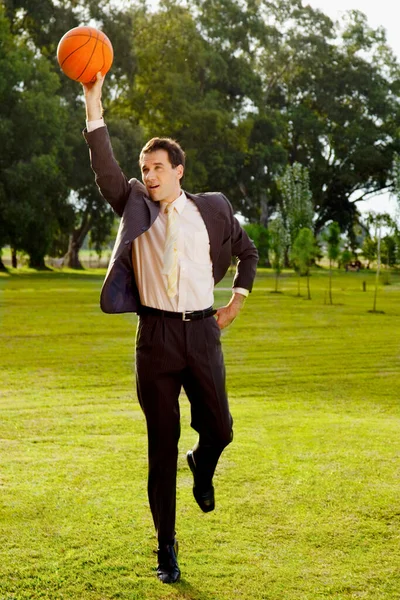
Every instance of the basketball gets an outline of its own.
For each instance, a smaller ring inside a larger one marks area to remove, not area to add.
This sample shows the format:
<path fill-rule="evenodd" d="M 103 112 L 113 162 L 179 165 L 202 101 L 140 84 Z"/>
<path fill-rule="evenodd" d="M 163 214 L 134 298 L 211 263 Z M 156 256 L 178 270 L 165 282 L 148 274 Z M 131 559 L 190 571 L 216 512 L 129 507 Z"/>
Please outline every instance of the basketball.
<path fill-rule="evenodd" d="M 95 28 L 87 26 L 80 26 L 70 30 L 60 39 L 57 49 L 57 59 L 62 71 L 70 78 L 85 84 L 95 80 L 97 72 L 101 71 L 104 76 L 109 70 L 113 61 L 113 47 L 108 37 L 102 32 Z"/>

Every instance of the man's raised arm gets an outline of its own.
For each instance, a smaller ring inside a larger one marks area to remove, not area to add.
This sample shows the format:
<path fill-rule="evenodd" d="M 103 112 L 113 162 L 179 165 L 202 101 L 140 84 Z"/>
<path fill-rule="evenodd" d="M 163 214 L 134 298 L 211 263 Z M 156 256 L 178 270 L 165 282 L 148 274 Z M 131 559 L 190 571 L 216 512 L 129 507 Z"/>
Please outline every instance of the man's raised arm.
<path fill-rule="evenodd" d="M 90 150 L 91 167 L 95 174 L 95 180 L 102 195 L 118 215 L 122 216 L 130 190 L 129 182 L 121 170 L 114 156 L 107 128 L 102 117 L 103 112 L 102 101 L 102 88 L 105 77 L 99 72 L 94 83 L 82 84 L 84 92 L 86 111 L 87 127 L 83 133 Z"/>

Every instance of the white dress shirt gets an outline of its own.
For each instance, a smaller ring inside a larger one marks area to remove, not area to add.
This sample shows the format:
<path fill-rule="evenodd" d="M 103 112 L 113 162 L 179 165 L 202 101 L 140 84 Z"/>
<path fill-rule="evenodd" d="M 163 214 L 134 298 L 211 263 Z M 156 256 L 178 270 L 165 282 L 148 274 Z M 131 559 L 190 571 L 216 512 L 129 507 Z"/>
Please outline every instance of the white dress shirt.
<path fill-rule="evenodd" d="M 178 268 L 177 295 L 170 299 L 167 294 L 167 275 L 163 275 L 163 261 L 166 235 L 167 217 L 165 213 L 166 203 L 161 203 L 159 215 L 149 230 L 144 233 L 134 240 L 132 252 L 133 265 L 142 305 L 170 311 L 180 312 L 204 309 L 213 305 L 214 297 L 213 292 L 214 284 L 210 254 L 210 247 L 208 234 L 203 220 L 195 204 L 183 192 L 171 205 L 177 212 L 178 236 Z"/>
<path fill-rule="evenodd" d="M 167 294 L 167 275 L 163 275 L 163 262 L 166 233 L 167 216 L 164 211 L 166 203 L 161 203 L 159 215 L 149 230 L 145 232 L 133 241 L 132 248 L 132 260 L 135 277 L 142 305 L 164 310 L 179 312 L 198 310 L 202 310 L 213 305 L 214 299 L 214 283 L 210 253 L 210 246 L 208 233 L 203 220 L 195 203 L 183 193 L 172 203 L 177 212 L 178 228 L 178 292 L 174 298 L 169 298 Z M 102 118 L 95 121 L 87 121 L 87 130 L 92 131 L 106 124 Z M 233 288 L 233 292 L 248 296 L 248 290 L 241 288 Z"/>

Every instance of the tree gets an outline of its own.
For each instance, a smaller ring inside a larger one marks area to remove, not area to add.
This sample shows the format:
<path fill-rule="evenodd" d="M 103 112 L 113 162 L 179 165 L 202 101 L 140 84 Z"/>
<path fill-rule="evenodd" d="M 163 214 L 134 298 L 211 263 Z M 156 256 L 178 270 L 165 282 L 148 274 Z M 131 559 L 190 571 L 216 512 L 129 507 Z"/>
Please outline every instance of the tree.
<path fill-rule="evenodd" d="M 300 295 L 300 276 L 307 276 L 307 298 L 311 300 L 310 283 L 310 269 L 312 262 L 316 255 L 317 251 L 316 242 L 312 231 L 309 228 L 305 227 L 300 230 L 291 247 L 291 259 L 299 278 L 298 281 L 299 288 L 298 289 L 298 295 Z"/>
<path fill-rule="evenodd" d="M 59 170 L 58 180 L 64 187 L 63 197 L 64 209 L 54 206 L 54 214 L 47 214 L 45 221 L 52 228 L 51 243 L 45 246 L 57 255 L 66 254 L 66 265 L 80 268 L 79 250 L 87 233 L 92 229 L 97 242 L 106 239 L 113 223 L 113 213 L 99 195 L 94 182 L 93 174 L 89 165 L 87 148 L 81 134 L 84 122 L 83 96 L 81 86 L 63 75 L 59 76 L 60 70 L 56 60 L 56 50 L 59 39 L 70 28 L 94 18 L 100 26 L 104 24 L 107 31 L 112 30 L 113 44 L 116 50 L 113 68 L 104 90 L 104 103 L 107 111 L 111 88 L 116 96 L 126 88 L 126 77 L 133 74 L 131 19 L 132 11 L 109 8 L 107 4 L 89 0 L 85 3 L 49 0 L 18 0 L 5 2 L 14 37 L 35 50 L 35 54 L 58 81 L 58 89 L 49 90 L 49 101 L 58 102 L 62 107 L 64 115 L 64 124 L 57 129 L 62 139 L 62 150 L 58 158 Z M 118 157 L 126 163 L 126 154 L 131 144 L 130 140 L 131 128 L 123 132 L 123 141 L 117 140 L 117 118 L 108 118 L 108 122 L 113 121 L 115 145 L 118 149 Z M 35 201 L 29 194 L 24 197 L 28 207 Z M 42 219 L 40 214 L 38 220 L 39 227 Z"/>
<path fill-rule="evenodd" d="M 376 260 L 377 254 L 377 240 L 371 237 L 369 233 L 365 236 L 362 248 L 362 253 L 364 257 L 367 261 L 367 268 L 369 269 L 372 262 Z"/>
<path fill-rule="evenodd" d="M 252 223 L 250 224 L 246 224 L 243 226 L 245 230 L 254 243 L 257 249 L 259 256 L 259 264 L 263 266 L 267 266 L 268 260 L 270 241 L 270 230 L 257 223 Z"/>
<path fill-rule="evenodd" d="M 327 245 L 327 250 L 329 261 L 329 296 L 330 304 L 333 305 L 332 294 L 332 270 L 333 262 L 338 260 L 340 253 L 341 240 L 340 233 L 340 228 L 338 222 L 332 222 L 328 227 L 327 231 L 324 237 Z"/>
<path fill-rule="evenodd" d="M 310 184 L 317 216 L 314 226 L 316 233 L 330 220 L 336 220 L 343 230 L 352 226 L 357 216 L 357 203 L 391 185 L 391 165 L 393 153 L 399 145 L 396 124 L 399 112 L 397 101 L 399 82 L 399 66 L 387 44 L 383 30 L 369 28 L 364 15 L 356 11 L 347 12 L 340 24 L 334 24 L 323 15 L 306 7 L 299 9 L 297 3 L 293 3 L 293 13 L 297 8 L 299 13 L 287 27 L 284 36 L 285 41 L 275 54 L 271 67 L 277 73 L 275 81 L 276 92 L 287 111 L 288 129 L 286 146 L 291 164 L 296 161 L 310 167 Z"/>
<path fill-rule="evenodd" d="M 306 228 L 311 229 L 314 213 L 312 203 L 312 198 L 309 183 L 308 169 L 300 164 L 295 162 L 295 164 L 287 166 L 284 174 L 277 183 L 281 194 L 280 209 L 283 224 L 287 232 L 288 247 L 286 253 L 293 246 L 294 242 L 302 228 Z"/>
<path fill-rule="evenodd" d="M 396 233 L 391 234 L 387 234 L 382 238 L 381 249 L 381 254 L 382 262 L 385 263 L 387 269 L 394 266 L 397 261 L 396 252 L 397 248 L 397 244 Z"/>
<path fill-rule="evenodd" d="M 398 204 L 398 208 L 400 212 L 400 153 L 395 152 L 393 156 L 392 175 L 393 173 L 393 192 Z"/>
<path fill-rule="evenodd" d="M 393 192 L 395 197 L 397 201 L 397 209 L 396 214 L 394 218 L 394 229 L 393 236 L 395 241 L 396 247 L 395 252 L 396 262 L 400 263 L 400 157 L 399 153 L 395 153 L 393 159 L 393 165 L 392 169 L 393 175 Z"/>
<path fill-rule="evenodd" d="M 106 116 L 120 165 L 129 165 L 129 175 L 137 176 L 136 155 L 145 140 L 154 135 L 169 135 L 179 140 L 188 153 L 185 187 L 195 190 L 219 189 L 228 195 L 236 209 L 252 222 L 266 227 L 281 203 L 279 183 L 287 164 L 307 167 L 315 217 L 311 224 L 316 233 L 333 220 L 350 233 L 359 219 L 357 207 L 368 196 L 393 186 L 392 168 L 393 156 L 400 148 L 397 132 L 400 110 L 397 100 L 400 89 L 400 71 L 381 29 L 372 30 L 361 12 L 350 11 L 340 23 L 334 23 L 325 15 L 298 0 L 243 2 L 236 0 L 188 0 L 184 5 L 164 0 L 151 12 L 143 1 L 135 0 L 126 5 L 90 0 L 84 3 L 66 0 L 4 0 L 13 36 L 35 51 L 35 60 L 47 60 L 51 71 L 60 73 L 55 57 L 58 40 L 69 28 L 92 19 L 108 33 L 115 49 L 114 63 L 103 92 Z M 53 92 L 66 114 L 63 150 L 53 163 L 60 166 L 60 179 L 65 180 L 66 196 L 71 199 L 65 211 L 56 206 L 56 218 L 47 220 L 53 230 L 54 250 L 67 252 L 66 239 L 70 240 L 68 260 L 79 267 L 78 249 L 87 230 L 99 240 L 109 229 L 113 216 L 95 194 L 93 181 L 80 131 L 84 117 L 81 86 L 61 75 L 59 89 Z M 4 194 L 0 190 L 0 211 L 4 211 Z M 17 92 L 11 77 L 9 91 Z"/>
<path fill-rule="evenodd" d="M 351 262 L 353 257 L 353 253 L 349 249 L 348 247 L 345 247 L 341 253 L 340 258 L 340 266 L 344 266 L 346 268 L 347 265 Z"/>
<path fill-rule="evenodd" d="M 377 311 L 377 298 L 381 266 L 381 262 L 382 254 L 381 256 L 382 244 L 382 227 L 394 225 L 390 216 L 386 213 L 375 213 L 371 211 L 367 216 L 367 225 L 374 228 L 374 232 L 371 238 L 375 245 L 376 249 L 376 259 L 377 263 L 374 294 L 373 307 L 371 311 L 368 311 L 374 313 L 383 311 Z"/>
<path fill-rule="evenodd" d="M 275 293 L 278 292 L 280 274 L 284 265 L 285 257 L 285 253 L 287 246 L 287 233 L 281 216 L 279 213 L 276 217 L 270 224 L 269 228 L 271 241 L 270 243 L 271 263 L 275 273 Z"/>
<path fill-rule="evenodd" d="M 66 112 L 57 93 L 59 82 L 57 75 L 51 71 L 48 61 L 28 48 L 23 38 L 11 35 L 10 25 L 4 14 L 4 9 L 0 4 L 0 149 L 0 223 L 0 248 L 6 243 L 10 244 L 15 256 L 17 249 L 28 253 L 30 267 L 44 268 L 44 258 L 60 221 L 67 213 L 67 187 L 62 167 L 63 143 L 65 134 Z"/>
<path fill-rule="evenodd" d="M 237 165 L 242 156 L 244 129 L 234 122 L 235 108 L 238 102 L 232 95 L 221 89 L 223 81 L 229 77 L 227 63 L 209 45 L 198 30 L 195 19 L 188 9 L 166 1 L 157 12 L 136 11 L 134 22 L 134 46 L 137 69 L 135 79 L 131 84 L 126 98 L 116 99 L 112 108 L 120 114 L 134 113 L 147 139 L 156 135 L 165 135 L 177 139 L 185 149 L 187 156 L 184 185 L 189 189 L 223 189 L 229 196 Z"/>

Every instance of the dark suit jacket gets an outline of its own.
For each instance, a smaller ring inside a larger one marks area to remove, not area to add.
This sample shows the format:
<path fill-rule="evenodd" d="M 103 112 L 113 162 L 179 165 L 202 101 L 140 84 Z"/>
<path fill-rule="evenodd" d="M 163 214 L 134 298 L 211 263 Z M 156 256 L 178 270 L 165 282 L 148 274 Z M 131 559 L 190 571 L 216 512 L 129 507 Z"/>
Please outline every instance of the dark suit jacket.
<path fill-rule="evenodd" d="M 102 195 L 121 218 L 120 226 L 101 293 L 101 309 L 107 313 L 137 312 L 140 308 L 140 300 L 132 266 L 131 253 L 132 241 L 151 227 L 159 213 L 159 203 L 154 202 L 148 197 L 145 186 L 136 179 L 128 180 L 122 172 L 114 157 L 107 128 L 103 126 L 91 132 L 83 131 L 90 150 L 91 165 L 95 175 L 95 179 Z M 224 277 L 231 263 L 232 256 L 239 258 L 233 286 L 251 290 L 256 271 L 258 256 L 256 248 L 233 214 L 232 206 L 222 193 L 206 193 L 195 195 L 184 192 L 195 203 L 204 221 L 209 237 L 214 280 L 216 284 Z"/>

